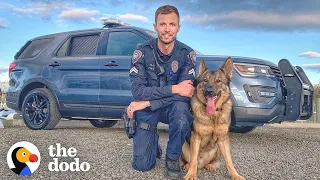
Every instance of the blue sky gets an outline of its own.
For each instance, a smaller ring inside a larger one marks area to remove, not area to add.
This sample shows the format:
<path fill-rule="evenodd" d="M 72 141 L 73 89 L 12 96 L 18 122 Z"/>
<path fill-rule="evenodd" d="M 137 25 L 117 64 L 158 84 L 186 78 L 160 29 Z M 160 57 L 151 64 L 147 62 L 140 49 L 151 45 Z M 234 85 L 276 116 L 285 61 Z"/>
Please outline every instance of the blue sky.
<path fill-rule="evenodd" d="M 135 26 L 151 29 L 154 21 L 154 13 L 159 6 L 166 4 L 174 5 L 179 9 L 181 18 L 181 29 L 178 35 L 178 39 L 204 54 L 211 55 L 233 55 L 259 58 L 271 61 L 277 64 L 280 59 L 285 58 L 290 60 L 292 64 L 302 66 L 313 84 L 320 83 L 320 0 L 295 1 L 287 0 L 242 0 L 213 0 L 209 1 L 195 0 L 178 0 L 174 1 L 144 0 L 137 1 L 113 0 L 98 1 L 90 0 L 26 0 L 8 1 L 0 0 L 0 81 L 7 78 L 7 69 L 14 55 L 27 40 L 39 36 L 54 33 L 80 29 L 97 28 L 102 27 L 102 18 L 116 18 Z"/>

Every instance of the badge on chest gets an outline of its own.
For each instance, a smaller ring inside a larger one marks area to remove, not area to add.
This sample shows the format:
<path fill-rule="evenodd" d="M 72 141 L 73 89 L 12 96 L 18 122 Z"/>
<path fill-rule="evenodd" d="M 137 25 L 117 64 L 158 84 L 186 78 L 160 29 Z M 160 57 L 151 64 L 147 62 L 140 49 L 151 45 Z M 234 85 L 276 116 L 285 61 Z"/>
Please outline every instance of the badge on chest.
<path fill-rule="evenodd" d="M 172 61 L 171 66 L 172 72 L 175 73 L 178 71 L 179 65 L 178 61 L 177 60 L 173 60 L 175 61 Z"/>

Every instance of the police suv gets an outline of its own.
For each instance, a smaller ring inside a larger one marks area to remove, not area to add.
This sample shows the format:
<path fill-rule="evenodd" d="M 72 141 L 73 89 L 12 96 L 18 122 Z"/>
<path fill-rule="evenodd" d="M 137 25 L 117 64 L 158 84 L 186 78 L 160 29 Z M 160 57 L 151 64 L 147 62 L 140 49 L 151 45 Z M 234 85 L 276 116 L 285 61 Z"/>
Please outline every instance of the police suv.
<path fill-rule="evenodd" d="M 94 127 L 113 127 L 121 117 L 123 111 L 133 99 L 131 92 L 129 74 L 132 55 L 137 45 L 157 36 L 155 32 L 142 28 L 130 26 L 122 22 L 112 21 L 105 23 L 105 28 L 75 31 L 46 35 L 29 40 L 14 56 L 14 61 L 10 64 L 9 71 L 10 80 L 6 95 L 6 102 L 8 107 L 21 112 L 25 123 L 30 129 L 53 129 L 62 118 L 82 120 L 89 120 Z M 278 123 L 285 121 L 307 120 L 312 115 L 313 87 L 301 67 L 291 65 L 287 59 L 281 59 L 277 65 L 269 61 L 253 58 L 231 56 L 234 63 L 233 79 L 230 85 L 232 93 L 231 97 L 233 104 L 231 131 L 243 133 L 249 132 L 256 127 L 269 123 Z M 197 53 L 197 69 L 201 59 L 205 59 L 208 69 L 215 70 L 220 68 L 227 56 L 210 56 Z"/>

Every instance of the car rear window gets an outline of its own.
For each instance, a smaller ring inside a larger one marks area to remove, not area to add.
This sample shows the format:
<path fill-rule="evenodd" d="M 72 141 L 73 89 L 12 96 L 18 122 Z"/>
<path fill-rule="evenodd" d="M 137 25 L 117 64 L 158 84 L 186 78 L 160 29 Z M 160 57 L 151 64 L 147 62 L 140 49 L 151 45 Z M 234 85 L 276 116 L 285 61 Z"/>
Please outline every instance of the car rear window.
<path fill-rule="evenodd" d="M 100 36 L 99 34 L 95 34 L 97 35 L 92 35 L 78 36 L 70 38 L 62 45 L 56 54 L 57 57 L 72 56 L 79 56 L 92 55 L 96 55 L 97 48 Z"/>
<path fill-rule="evenodd" d="M 49 38 L 51 39 L 39 39 L 31 41 L 31 43 L 29 42 L 26 43 L 27 47 L 23 46 L 21 50 L 19 51 L 23 50 L 23 52 L 19 55 L 18 59 L 21 59 L 32 58 L 38 55 L 42 50 L 48 46 L 53 39 Z M 23 49 L 24 47 L 24 51 Z"/>

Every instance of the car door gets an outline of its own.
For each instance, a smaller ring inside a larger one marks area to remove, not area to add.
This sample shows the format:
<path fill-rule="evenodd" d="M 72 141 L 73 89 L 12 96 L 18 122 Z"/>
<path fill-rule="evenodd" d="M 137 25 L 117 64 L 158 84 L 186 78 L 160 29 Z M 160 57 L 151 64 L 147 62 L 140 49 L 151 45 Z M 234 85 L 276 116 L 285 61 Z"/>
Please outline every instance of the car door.
<path fill-rule="evenodd" d="M 71 35 L 65 38 L 65 40 L 56 53 L 48 65 L 49 70 L 48 73 L 57 88 L 57 98 L 58 98 L 61 111 L 64 117 L 100 117 L 99 96 L 99 56 L 97 55 L 99 50 L 98 46 L 100 37 L 103 31 L 102 30 L 98 32 L 95 32 L 76 34 Z"/>
<path fill-rule="evenodd" d="M 131 58 L 133 53 L 136 48 L 137 44 L 140 44 L 146 41 L 149 38 L 141 34 L 137 31 L 128 29 L 112 29 L 104 34 L 103 41 L 106 43 L 102 46 L 100 59 L 99 63 L 100 71 L 100 88 L 99 97 L 101 112 L 102 117 L 108 118 L 109 117 L 121 117 L 121 114 L 124 109 L 133 99 L 131 91 L 131 83 L 129 77 L 129 71 L 131 64 Z"/>

